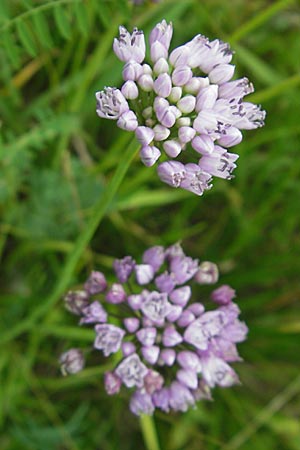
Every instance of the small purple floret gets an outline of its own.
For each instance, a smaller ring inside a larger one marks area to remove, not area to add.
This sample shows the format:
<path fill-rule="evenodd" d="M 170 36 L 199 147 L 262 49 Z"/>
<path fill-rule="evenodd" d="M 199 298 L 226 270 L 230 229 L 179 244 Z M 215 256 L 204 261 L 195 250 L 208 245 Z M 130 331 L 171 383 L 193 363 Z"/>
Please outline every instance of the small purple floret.
<path fill-rule="evenodd" d="M 143 380 L 148 371 L 147 367 L 142 363 L 138 355 L 134 353 L 123 360 L 118 366 L 115 371 L 116 375 L 119 376 L 122 381 L 126 386 L 130 388 L 135 386 L 138 387 L 143 387 Z"/>
<path fill-rule="evenodd" d="M 113 266 L 116 274 L 120 283 L 126 283 L 128 279 L 133 271 L 135 266 L 135 262 L 131 256 L 127 256 L 123 258 L 115 260 Z"/>
<path fill-rule="evenodd" d="M 95 327 L 96 334 L 96 338 L 94 343 L 94 347 L 99 350 L 103 350 L 104 356 L 108 356 L 111 354 L 116 352 L 120 349 L 123 337 L 125 336 L 125 331 L 118 327 L 114 325 L 108 324 L 103 324 L 97 325 Z"/>
<path fill-rule="evenodd" d="M 89 277 L 85 283 L 84 286 L 85 290 L 91 295 L 94 295 L 105 291 L 107 287 L 107 282 L 105 277 L 103 273 L 98 271 L 92 271 Z"/>
<path fill-rule="evenodd" d="M 81 319 L 79 323 L 81 324 L 96 323 L 102 323 L 107 321 L 107 317 L 108 317 L 107 313 L 103 307 L 98 301 L 95 301 L 83 309 L 82 314 L 83 312 L 83 316 Z"/>

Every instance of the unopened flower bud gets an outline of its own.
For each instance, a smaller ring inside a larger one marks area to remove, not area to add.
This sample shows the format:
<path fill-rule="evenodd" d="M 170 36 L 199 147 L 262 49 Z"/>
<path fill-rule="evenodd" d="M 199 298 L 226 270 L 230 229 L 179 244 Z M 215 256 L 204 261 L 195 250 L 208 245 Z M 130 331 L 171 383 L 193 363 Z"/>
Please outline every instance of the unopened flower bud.
<path fill-rule="evenodd" d="M 180 118 L 182 116 L 182 112 L 174 105 L 172 105 L 169 107 L 169 111 L 171 111 L 174 115 L 176 119 Z"/>
<path fill-rule="evenodd" d="M 155 408 L 152 399 L 151 395 L 144 391 L 144 389 L 142 390 L 136 390 L 131 397 L 129 407 L 131 412 L 136 415 L 138 416 L 145 415 L 152 415 L 154 411 Z M 140 388 L 142 386 L 142 382 L 141 380 L 141 384 Z"/>
<path fill-rule="evenodd" d="M 156 391 L 162 388 L 162 387 L 164 383 L 164 379 L 160 374 L 159 372 L 150 369 L 146 375 L 144 379 L 144 386 L 147 393 L 152 394 Z"/>
<path fill-rule="evenodd" d="M 243 137 L 242 133 L 241 132 L 238 128 L 232 126 L 228 128 L 227 129 L 224 135 L 223 133 L 220 138 L 219 137 L 217 141 L 219 145 L 226 147 L 230 147 L 234 146 L 238 144 L 242 141 Z"/>
<path fill-rule="evenodd" d="M 217 303 L 221 305 L 226 305 L 230 303 L 235 296 L 236 294 L 234 289 L 233 289 L 228 285 L 222 285 L 222 286 L 214 290 L 211 295 L 211 299 L 216 303 Z"/>
<path fill-rule="evenodd" d="M 104 383 L 105 389 L 108 395 L 112 395 L 116 394 L 120 391 L 121 385 L 122 384 L 121 380 L 115 373 L 111 372 L 106 372 L 104 376 Z"/>
<path fill-rule="evenodd" d="M 151 247 L 144 252 L 143 255 L 142 259 L 144 264 L 150 264 L 153 268 L 154 272 L 158 271 L 164 262 L 165 258 L 165 254 L 164 249 L 162 246 L 155 246 Z"/>
<path fill-rule="evenodd" d="M 177 360 L 180 366 L 184 369 L 188 369 L 192 370 L 196 372 L 201 372 L 201 363 L 200 359 L 197 354 L 191 351 L 185 350 L 180 352 L 179 352 L 177 356 Z"/>
<path fill-rule="evenodd" d="M 188 66 L 179 66 L 174 69 L 174 70 L 172 74 L 172 81 L 174 85 L 179 86 L 183 86 L 187 83 L 189 82 L 193 75 L 191 68 Z"/>
<path fill-rule="evenodd" d="M 118 283 L 113 283 L 109 290 L 108 291 L 105 298 L 108 303 L 117 304 L 124 302 L 126 299 L 126 293 L 122 285 Z"/>
<path fill-rule="evenodd" d="M 160 292 L 170 293 L 174 289 L 175 285 L 175 280 L 173 275 L 166 272 L 156 277 L 155 282 L 156 287 L 158 288 Z"/>
<path fill-rule="evenodd" d="M 153 129 L 154 133 L 154 140 L 157 141 L 163 141 L 165 140 L 169 137 L 170 133 L 170 129 L 160 124 L 156 124 Z"/>
<path fill-rule="evenodd" d="M 182 312 L 182 307 L 181 307 L 177 305 L 172 305 L 172 308 L 170 312 L 167 316 L 167 320 L 170 322 L 175 322 L 181 316 Z"/>
<path fill-rule="evenodd" d="M 153 128 L 154 124 L 155 126 L 156 120 L 152 119 L 153 118 L 149 118 L 145 120 L 145 126 L 150 127 L 148 128 Z"/>
<path fill-rule="evenodd" d="M 195 320 L 195 316 L 194 315 L 191 311 L 187 310 L 184 310 L 182 314 L 178 320 L 177 323 L 179 326 L 184 328 L 186 327 Z"/>
<path fill-rule="evenodd" d="M 169 60 L 173 67 L 181 66 L 185 66 L 187 65 L 190 53 L 190 49 L 186 46 L 181 46 L 176 48 L 170 53 Z"/>
<path fill-rule="evenodd" d="M 143 126 L 139 126 L 135 131 L 135 133 L 136 137 L 141 144 L 142 146 L 146 146 L 150 144 L 152 141 L 154 137 L 154 132 L 151 128 Z"/>
<path fill-rule="evenodd" d="M 114 260 L 113 267 L 118 279 L 120 283 L 124 283 L 128 281 L 128 279 L 133 271 L 135 264 L 135 262 L 131 256 L 126 256 L 123 258 Z"/>
<path fill-rule="evenodd" d="M 163 20 L 155 26 L 151 31 L 149 38 L 149 42 L 151 46 L 152 45 L 156 42 L 160 42 L 165 48 L 168 51 L 170 44 L 173 32 L 173 28 L 172 23 L 167 24 L 166 20 Z"/>
<path fill-rule="evenodd" d="M 181 144 L 185 144 L 191 141 L 194 137 L 196 133 L 196 131 L 194 128 L 190 127 L 187 127 L 183 126 L 185 127 L 180 127 L 178 131 L 179 141 L 180 139 Z"/>
<path fill-rule="evenodd" d="M 211 83 L 220 84 L 222 84 L 230 80 L 234 74 L 235 66 L 228 64 L 220 64 L 211 70 L 209 74 L 209 78 Z"/>
<path fill-rule="evenodd" d="M 169 65 L 166 59 L 162 58 L 160 58 L 155 64 L 153 69 L 155 74 L 158 75 L 164 73 L 168 73 L 169 69 Z"/>
<path fill-rule="evenodd" d="M 199 268 L 194 277 L 194 279 L 197 283 L 202 284 L 213 284 L 217 282 L 218 280 L 219 273 L 217 265 L 211 262 L 205 261 L 205 262 L 200 263 Z"/>
<path fill-rule="evenodd" d="M 153 71 L 150 65 L 148 64 L 143 64 L 142 66 L 143 70 L 143 74 L 145 74 L 152 75 Z"/>
<path fill-rule="evenodd" d="M 181 144 L 177 141 L 173 140 L 168 140 L 170 141 L 166 141 L 163 143 L 163 147 L 168 156 L 175 158 L 181 153 L 182 148 Z"/>
<path fill-rule="evenodd" d="M 99 323 L 106 322 L 107 320 L 107 313 L 103 307 L 98 301 L 94 301 L 89 305 L 84 308 L 83 309 L 82 313 L 82 317 L 79 323 L 82 324 Z"/>
<path fill-rule="evenodd" d="M 138 330 L 140 323 L 139 319 L 135 317 L 124 318 L 124 324 L 126 328 L 129 332 L 130 333 L 134 333 Z M 129 303 L 129 299 L 130 295 L 128 298 L 128 301 Z"/>
<path fill-rule="evenodd" d="M 194 137 L 191 143 L 192 147 L 199 153 L 203 155 L 211 154 L 214 150 L 214 142 L 208 135 L 202 134 L 203 135 L 198 135 Z"/>
<path fill-rule="evenodd" d="M 160 97 L 155 97 L 153 105 L 154 111 L 159 121 L 164 114 L 167 109 L 168 111 L 169 106 L 170 106 L 168 101 L 164 98 Z"/>
<path fill-rule="evenodd" d="M 143 91 L 148 92 L 152 91 L 153 89 L 153 79 L 151 75 L 152 74 L 143 74 L 138 78 L 137 82 L 139 86 Z"/>
<path fill-rule="evenodd" d="M 166 73 L 161 73 L 154 82 L 154 90 L 158 96 L 165 98 L 169 96 L 171 92 L 172 86 L 172 84 L 170 76 Z"/>
<path fill-rule="evenodd" d="M 145 346 L 141 348 L 141 351 L 144 359 L 151 364 L 155 364 L 157 361 L 159 356 L 160 350 L 161 349 L 157 346 L 155 346 L 145 347 Z"/>
<path fill-rule="evenodd" d="M 150 118 L 152 117 L 153 113 L 153 108 L 150 106 L 146 108 L 142 111 L 142 115 L 145 119 Z"/>
<path fill-rule="evenodd" d="M 187 95 L 183 97 L 177 102 L 177 106 L 180 111 L 185 114 L 189 114 L 190 113 L 194 110 L 196 102 L 196 98 L 194 96 L 190 95 Z"/>
<path fill-rule="evenodd" d="M 126 63 L 123 69 L 122 74 L 123 78 L 125 81 L 130 80 L 136 81 L 143 73 L 143 70 L 142 65 L 134 61 L 130 61 Z"/>
<path fill-rule="evenodd" d="M 187 307 L 187 310 L 193 313 L 195 317 L 199 317 L 200 315 L 204 313 L 205 309 L 203 305 L 203 304 L 196 302 L 191 304 Z"/>
<path fill-rule="evenodd" d="M 65 295 L 64 300 L 66 309 L 72 313 L 76 315 L 82 315 L 83 313 L 83 309 L 89 305 L 89 296 L 87 292 L 83 290 L 79 290 L 75 291 L 70 291 Z"/>
<path fill-rule="evenodd" d="M 203 84 L 200 77 L 192 77 L 189 81 L 189 82 L 185 84 L 185 91 L 190 94 L 196 95 L 199 91 L 200 88 L 204 86 L 201 85 Z M 209 84 L 209 79 L 208 82 L 207 84 Z"/>
<path fill-rule="evenodd" d="M 137 339 L 141 342 L 142 345 L 146 347 L 150 347 L 154 345 L 157 333 L 157 332 L 156 328 L 152 327 L 146 327 L 148 328 L 143 328 L 137 331 L 136 335 Z"/>
<path fill-rule="evenodd" d="M 139 264 L 135 266 L 135 271 L 137 283 L 140 285 L 144 285 L 149 283 L 153 278 L 154 274 L 154 270 L 152 266 L 149 264 Z"/>
<path fill-rule="evenodd" d="M 183 341 L 183 339 L 181 335 L 176 331 L 176 329 L 171 326 L 167 326 L 169 327 L 166 327 L 163 333 L 162 338 L 163 345 L 166 347 L 173 347 L 177 345 Z"/>
<path fill-rule="evenodd" d="M 182 287 L 175 289 L 170 295 L 170 300 L 176 305 L 178 305 L 182 307 L 185 307 L 189 300 L 191 296 L 191 290 L 190 286 L 182 286 Z"/>
<path fill-rule="evenodd" d="M 165 349 L 161 351 L 159 360 L 161 361 L 159 362 L 168 366 L 172 366 L 174 364 L 176 357 L 176 352 L 172 349 Z"/>
<path fill-rule="evenodd" d="M 189 369 L 181 369 L 177 371 L 176 376 L 179 382 L 191 389 L 196 389 L 198 385 L 198 379 L 197 375 L 193 370 Z"/>
<path fill-rule="evenodd" d="M 188 117 L 181 117 L 177 119 L 176 124 L 179 127 L 177 128 L 184 127 L 189 127 L 191 124 L 191 119 Z"/>
<path fill-rule="evenodd" d="M 69 374 L 74 374 L 82 370 L 84 366 L 84 358 L 83 353 L 79 349 L 73 348 L 66 352 L 61 355 L 59 361 L 61 365 L 61 371 L 64 376 L 68 375 Z"/>
<path fill-rule="evenodd" d="M 129 305 L 132 310 L 136 310 L 140 309 L 141 305 L 142 305 L 143 299 L 142 295 L 138 294 L 131 294 L 133 295 L 129 295 L 127 299 Z"/>
<path fill-rule="evenodd" d="M 174 125 L 176 121 L 176 117 L 174 113 L 170 108 L 172 107 L 169 107 L 164 113 L 161 118 L 160 121 L 162 125 L 168 128 L 170 128 Z"/>
<path fill-rule="evenodd" d="M 157 41 L 155 41 L 150 47 L 150 56 L 151 60 L 155 63 L 157 61 L 161 58 L 162 58 L 166 59 L 168 56 L 168 51 L 164 45 Z"/>
<path fill-rule="evenodd" d="M 89 277 L 85 283 L 84 286 L 85 290 L 91 295 L 94 295 L 105 291 L 107 287 L 107 282 L 105 277 L 103 273 L 98 271 L 92 271 Z"/>
<path fill-rule="evenodd" d="M 134 112 L 130 110 L 121 115 L 118 120 L 117 123 L 118 127 L 119 127 L 124 130 L 129 131 L 133 131 L 137 128 L 138 124 L 137 118 Z"/>
<path fill-rule="evenodd" d="M 210 85 L 206 87 L 205 87 L 199 91 L 198 96 L 197 94 L 196 105 L 195 110 L 198 112 L 204 109 L 212 109 L 217 99 L 218 95 L 218 86 L 216 85 Z"/>
<path fill-rule="evenodd" d="M 141 160 L 145 166 L 150 167 L 154 165 L 161 155 L 160 151 L 157 147 L 148 145 L 141 148 L 140 152 L 140 156 Z"/>
<path fill-rule="evenodd" d="M 121 347 L 122 352 L 124 357 L 126 357 L 132 354 L 136 351 L 136 346 L 131 342 L 122 342 Z"/>
<path fill-rule="evenodd" d="M 128 99 L 132 100 L 137 98 L 139 94 L 138 88 L 135 82 L 131 80 L 127 80 L 123 85 L 121 89 L 121 91 L 125 98 Z"/>
<path fill-rule="evenodd" d="M 182 88 L 179 86 L 174 86 L 173 88 L 172 86 L 171 92 L 168 98 L 171 102 L 176 103 L 181 98 L 182 94 Z"/>

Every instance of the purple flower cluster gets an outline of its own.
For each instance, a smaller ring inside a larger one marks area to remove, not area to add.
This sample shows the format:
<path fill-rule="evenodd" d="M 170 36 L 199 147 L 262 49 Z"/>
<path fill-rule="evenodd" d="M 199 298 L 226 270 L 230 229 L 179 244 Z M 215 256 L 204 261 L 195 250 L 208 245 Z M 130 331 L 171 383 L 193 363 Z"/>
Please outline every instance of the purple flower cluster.
<path fill-rule="evenodd" d="M 210 41 L 205 36 L 197 35 L 190 41 L 168 53 L 173 31 L 172 24 L 167 24 L 164 20 L 153 28 L 149 36 L 151 65 L 144 63 L 146 48 L 143 31 L 134 28 L 132 35 L 121 25 L 119 38 L 114 40 L 113 49 L 118 58 L 125 63 L 122 74 L 125 81 L 121 89 L 107 87 L 102 91 L 96 93 L 98 115 L 103 118 L 116 120 L 119 127 L 128 131 L 134 131 L 137 139 L 141 144 L 140 157 L 145 166 L 152 166 L 164 154 L 165 161 L 158 166 L 158 175 L 162 181 L 173 187 L 180 187 L 199 195 L 212 186 L 212 177 L 231 179 L 238 155 L 227 150 L 241 142 L 242 138 L 241 130 L 254 129 L 264 125 L 265 112 L 258 105 L 243 101 L 245 95 L 253 92 L 253 86 L 247 78 L 230 81 L 234 73 L 235 66 L 230 64 L 233 55 L 229 45 L 217 39 Z"/>
<path fill-rule="evenodd" d="M 123 386 L 131 390 L 130 409 L 135 414 L 152 414 L 156 408 L 166 411 L 185 411 L 201 399 L 210 399 L 210 391 L 214 386 L 228 387 L 238 383 L 238 377 L 229 363 L 241 360 L 237 351 L 236 344 L 245 340 L 247 332 L 247 326 L 238 319 L 240 310 L 233 300 L 235 292 L 231 287 L 224 285 L 213 290 L 209 301 L 205 303 L 192 300 L 192 284 L 215 284 L 218 280 L 218 269 L 216 265 L 208 261 L 200 262 L 185 255 L 179 243 L 166 248 L 159 246 L 154 246 L 145 251 L 140 264 L 136 263 L 132 257 L 128 256 L 114 262 L 114 270 L 118 281 L 109 285 L 101 272 L 93 271 L 85 284 L 83 290 L 69 292 L 65 298 L 65 304 L 68 310 L 80 317 L 80 324 L 93 324 L 95 331 L 94 347 L 108 357 L 114 353 L 114 368 L 105 374 L 105 390 L 110 395 L 117 394 Z M 75 373 L 83 367 L 82 354 L 79 350 L 73 349 L 63 354 L 61 359 L 64 373 Z M 76 362 L 76 350 L 79 354 Z"/>

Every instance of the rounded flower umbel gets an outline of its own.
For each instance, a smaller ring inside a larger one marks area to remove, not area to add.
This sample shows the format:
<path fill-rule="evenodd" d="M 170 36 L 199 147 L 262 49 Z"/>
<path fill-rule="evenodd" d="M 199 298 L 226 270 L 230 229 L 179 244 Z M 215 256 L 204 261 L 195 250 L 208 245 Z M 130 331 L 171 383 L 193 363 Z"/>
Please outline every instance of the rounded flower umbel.
<path fill-rule="evenodd" d="M 201 294 L 201 304 L 197 299 L 202 285 L 215 285 L 218 280 L 218 267 L 213 263 L 187 257 L 179 243 L 166 248 L 158 245 L 147 249 L 142 256 L 142 261 L 138 264 L 130 255 L 114 261 L 113 267 L 117 280 L 111 284 L 107 282 L 104 273 L 93 271 L 81 290 L 68 293 L 65 298 L 66 309 L 80 317 L 78 325 L 93 326 L 95 331 L 94 348 L 107 358 L 111 358 L 111 369 L 104 374 L 104 386 L 108 395 L 115 395 L 122 389 L 128 389 L 130 393 L 130 409 L 135 414 L 152 414 L 156 408 L 166 412 L 173 411 L 185 411 L 201 399 L 211 399 L 211 388 L 218 386 L 225 388 L 239 383 L 238 376 L 231 366 L 232 362 L 240 361 L 236 344 L 245 340 L 247 333 L 247 326 L 238 319 L 240 311 L 234 300 L 235 292 L 229 285 L 222 285 L 212 290 L 210 297 L 206 301 Z M 63 375 L 77 372 L 84 367 L 83 353 L 78 349 L 71 349 L 60 357 Z"/>
<path fill-rule="evenodd" d="M 140 157 L 145 166 L 153 166 L 159 159 L 158 176 L 162 181 L 176 188 L 180 187 L 199 195 L 211 188 L 213 177 L 231 179 L 238 155 L 227 150 L 240 143 L 243 137 L 240 130 L 249 130 L 263 126 L 266 113 L 259 106 L 244 101 L 244 97 L 254 91 L 253 86 L 246 77 L 231 81 L 236 67 L 231 64 L 232 54 L 229 45 L 217 39 L 210 41 L 205 36 L 197 35 L 190 41 L 168 53 L 173 32 L 172 24 L 164 20 L 153 28 L 149 36 L 150 61 L 145 62 L 146 46 L 143 31 L 134 28 L 132 35 L 121 25 L 119 37 L 114 39 L 113 48 L 117 57 L 124 62 L 123 75 L 124 83 L 121 89 L 107 87 L 102 91 L 96 93 L 97 105 L 97 114 L 102 118 L 116 120 L 119 127 L 128 131 L 134 131 L 137 139 L 141 143 Z"/>

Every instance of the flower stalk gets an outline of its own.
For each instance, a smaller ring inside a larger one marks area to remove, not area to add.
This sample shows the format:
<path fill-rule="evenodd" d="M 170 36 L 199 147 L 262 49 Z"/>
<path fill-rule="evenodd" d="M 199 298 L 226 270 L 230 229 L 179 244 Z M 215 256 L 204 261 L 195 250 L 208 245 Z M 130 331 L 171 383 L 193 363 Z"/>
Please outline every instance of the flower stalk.
<path fill-rule="evenodd" d="M 148 449 L 146 450 L 160 450 L 160 447 L 157 434 L 154 420 L 153 416 L 150 416 L 144 414 L 140 416 L 140 422 L 141 430 L 146 448 Z"/>

